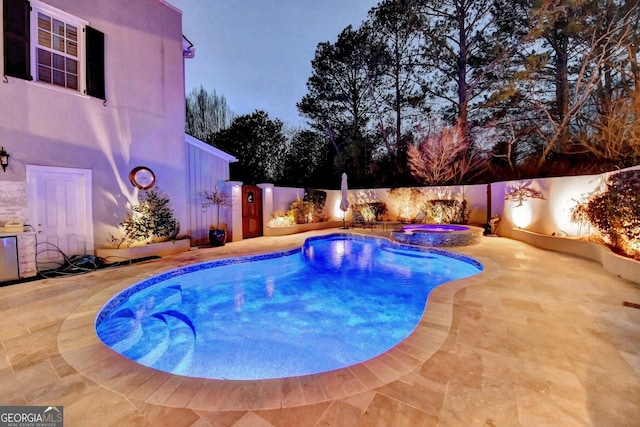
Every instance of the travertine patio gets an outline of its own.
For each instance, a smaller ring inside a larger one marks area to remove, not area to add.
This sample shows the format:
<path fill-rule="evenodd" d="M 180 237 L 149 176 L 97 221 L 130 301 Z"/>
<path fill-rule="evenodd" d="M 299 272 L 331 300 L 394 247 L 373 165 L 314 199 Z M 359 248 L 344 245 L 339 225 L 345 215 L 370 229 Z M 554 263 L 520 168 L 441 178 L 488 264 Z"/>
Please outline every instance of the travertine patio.
<path fill-rule="evenodd" d="M 142 263 L 75 276 L 29 282 L 0 288 L 0 405 L 64 405 L 65 426 L 395 426 L 635 426 L 640 418 L 640 309 L 624 306 L 623 301 L 640 303 L 640 286 L 610 275 L 595 262 L 540 249 L 506 238 L 485 237 L 479 245 L 453 249 L 482 261 L 486 269 L 479 276 L 441 286 L 432 293 L 425 315 L 415 333 L 388 354 L 344 370 L 308 377 L 247 383 L 197 380 L 162 373 L 133 364 L 97 342 L 90 325 L 101 303 L 116 291 L 160 271 L 203 260 L 291 248 L 317 232 L 279 237 L 262 237 Z"/>

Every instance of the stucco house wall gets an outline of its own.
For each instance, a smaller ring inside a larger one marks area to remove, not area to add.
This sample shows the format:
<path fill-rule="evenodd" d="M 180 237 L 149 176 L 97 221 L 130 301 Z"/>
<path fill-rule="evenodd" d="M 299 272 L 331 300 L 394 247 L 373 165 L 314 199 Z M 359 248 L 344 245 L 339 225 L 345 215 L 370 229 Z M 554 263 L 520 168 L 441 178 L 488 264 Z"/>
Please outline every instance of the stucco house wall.
<path fill-rule="evenodd" d="M 114 232 L 131 202 L 136 202 L 137 191 L 129 181 L 129 173 L 134 167 L 143 165 L 152 169 L 156 176 L 156 186 L 169 196 L 180 224 L 187 224 L 186 165 L 184 143 L 184 65 L 183 61 L 181 11 L 160 0 L 115 0 L 105 1 L 83 0 L 45 0 L 47 4 L 87 22 L 92 27 L 104 33 L 105 79 L 106 100 L 85 95 L 79 92 L 45 83 L 6 76 L 0 78 L 0 142 L 11 155 L 9 167 L 5 173 L 0 172 L 0 199 L 5 182 L 24 183 L 27 179 L 27 165 L 90 169 L 92 177 L 93 238 L 96 247 L 106 246 L 109 234 Z M 0 30 L 0 51 L 4 52 L 4 41 Z M 0 71 L 5 69 L 3 55 L 0 55 Z M 0 212 L 0 225 L 6 220 Z"/>
<path fill-rule="evenodd" d="M 185 135 L 185 142 L 187 169 L 187 179 L 186 192 L 189 202 L 187 207 L 188 217 L 187 229 L 193 245 L 208 243 L 208 231 L 210 227 L 218 225 L 218 209 L 214 207 L 204 208 L 201 194 L 204 190 L 210 192 L 216 189 L 226 191 L 231 195 L 232 185 L 229 181 L 229 164 L 238 160 L 234 157 L 189 135 Z M 233 222 L 231 218 L 231 206 L 220 208 L 220 225 L 225 226 L 229 233 L 233 233 Z M 242 236 L 242 230 L 236 230 L 235 236 Z"/>

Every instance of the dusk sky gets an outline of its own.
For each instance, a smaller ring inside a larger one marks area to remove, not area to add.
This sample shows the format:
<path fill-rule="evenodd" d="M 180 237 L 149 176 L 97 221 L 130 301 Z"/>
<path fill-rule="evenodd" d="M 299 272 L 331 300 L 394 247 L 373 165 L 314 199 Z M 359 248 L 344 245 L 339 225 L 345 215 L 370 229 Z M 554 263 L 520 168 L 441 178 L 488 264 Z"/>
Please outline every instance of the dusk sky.
<path fill-rule="evenodd" d="M 328 41 L 334 43 L 341 31 L 350 24 L 357 29 L 367 17 L 367 13 L 379 0 L 166 0 L 183 11 L 183 33 L 196 47 L 195 59 L 188 59 L 185 66 L 187 94 L 201 85 L 209 92 L 224 96 L 231 110 L 238 115 L 249 114 L 257 109 L 267 111 L 271 119 L 279 118 L 288 126 L 302 125 L 305 121 L 299 115 L 295 106 L 307 92 L 306 83 L 311 74 L 311 63 L 318 43 Z"/>

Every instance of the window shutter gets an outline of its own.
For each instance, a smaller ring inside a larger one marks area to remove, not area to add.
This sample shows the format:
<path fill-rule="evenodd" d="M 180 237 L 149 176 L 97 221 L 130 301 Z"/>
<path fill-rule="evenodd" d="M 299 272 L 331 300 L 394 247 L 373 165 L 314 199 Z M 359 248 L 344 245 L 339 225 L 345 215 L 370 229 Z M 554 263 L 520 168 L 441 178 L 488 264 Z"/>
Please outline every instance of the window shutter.
<path fill-rule="evenodd" d="M 101 32 L 87 25 L 86 30 L 86 91 L 87 95 L 106 100 L 105 85 L 105 68 L 104 41 L 104 33 Z"/>
<path fill-rule="evenodd" d="M 32 79 L 30 72 L 30 41 L 29 37 L 30 33 L 30 5 L 28 0 L 3 0 L 4 55 L 4 75 L 28 80 Z"/>

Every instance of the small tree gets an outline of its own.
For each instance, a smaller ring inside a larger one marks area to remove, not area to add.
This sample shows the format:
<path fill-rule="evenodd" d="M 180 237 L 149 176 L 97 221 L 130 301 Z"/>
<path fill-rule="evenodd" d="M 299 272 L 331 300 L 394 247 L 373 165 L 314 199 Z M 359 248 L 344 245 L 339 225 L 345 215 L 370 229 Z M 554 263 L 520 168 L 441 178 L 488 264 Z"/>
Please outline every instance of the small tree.
<path fill-rule="evenodd" d="M 122 231 L 122 236 L 119 238 L 111 236 L 110 241 L 115 248 L 118 248 L 124 244 L 128 246 L 136 243 L 149 242 L 154 239 L 163 238 L 175 238 L 179 230 L 179 224 L 170 205 L 170 199 L 158 189 L 140 192 L 138 196 L 138 204 L 132 207 L 127 213 L 125 218 L 120 224 Z"/>
<path fill-rule="evenodd" d="M 185 132 L 203 141 L 211 142 L 214 134 L 219 131 L 228 127 L 233 119 L 234 115 L 228 106 L 224 96 L 218 96 L 215 91 L 208 93 L 202 86 L 198 89 L 194 89 L 186 96 L 186 115 Z"/>
<path fill-rule="evenodd" d="M 396 208 L 398 212 L 398 220 L 408 220 L 417 213 L 417 205 L 421 198 L 422 194 L 418 188 L 410 187 L 401 187 L 388 190 L 389 197 L 391 202 Z"/>
<path fill-rule="evenodd" d="M 213 145 L 237 157 L 239 162 L 231 164 L 231 179 L 247 183 L 278 182 L 283 176 L 286 151 L 286 138 L 283 131 L 283 124 L 279 119 L 271 120 L 265 111 L 256 111 L 251 114 L 236 117 L 228 128 L 222 130 L 214 135 Z"/>
<path fill-rule="evenodd" d="M 220 229 L 220 207 L 227 207 L 231 206 L 232 200 L 231 194 L 224 190 L 220 190 L 217 185 L 213 191 L 209 191 L 205 190 L 200 193 L 200 196 L 203 201 L 201 206 L 206 210 L 210 206 L 215 206 L 217 209 L 217 217 L 216 230 Z"/>
<path fill-rule="evenodd" d="M 421 184 L 432 185 L 459 184 L 474 175 L 478 174 L 486 168 L 487 160 L 480 152 L 470 147 L 464 137 L 464 133 L 460 124 L 450 127 L 445 127 L 437 136 L 426 136 L 418 146 L 413 145 L 409 147 L 408 152 L 409 167 L 414 178 Z"/>
<path fill-rule="evenodd" d="M 640 213 L 638 209 L 640 202 L 640 171 L 632 170 L 614 174 L 606 182 L 606 191 L 591 197 L 586 203 L 586 214 L 590 222 L 598 231 L 604 240 L 617 252 L 640 260 Z M 583 205 L 580 209 L 585 209 Z"/>

